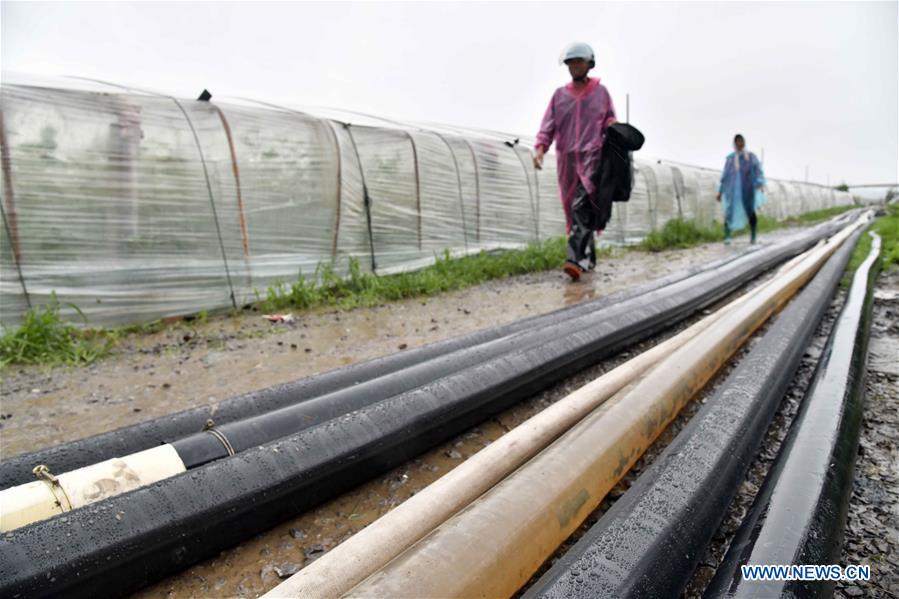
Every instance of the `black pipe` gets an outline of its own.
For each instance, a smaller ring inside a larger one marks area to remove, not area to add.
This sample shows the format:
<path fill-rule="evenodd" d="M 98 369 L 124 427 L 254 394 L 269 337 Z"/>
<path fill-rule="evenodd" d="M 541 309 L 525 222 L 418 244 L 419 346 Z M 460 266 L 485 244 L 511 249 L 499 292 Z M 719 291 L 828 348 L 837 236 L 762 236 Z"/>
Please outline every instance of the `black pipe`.
<path fill-rule="evenodd" d="M 838 563 L 850 497 L 863 410 L 867 352 L 873 297 L 872 290 L 879 264 L 875 257 L 880 245 L 877 240 L 867 260 L 857 269 L 845 304 L 822 353 L 812 381 L 782 447 L 746 518 L 735 536 L 704 597 L 750 597 L 767 596 L 818 597 L 834 595 L 834 581 L 750 581 L 742 578 L 741 565 L 825 565 Z"/>
<path fill-rule="evenodd" d="M 312 376 L 233 397 L 213 405 L 194 408 L 127 426 L 108 432 L 5 459 L 0 462 L 0 489 L 33 481 L 32 469 L 39 464 L 47 464 L 53 473 L 61 473 L 116 457 L 127 455 L 201 431 L 210 418 L 219 425 L 252 417 L 348 388 L 355 388 L 358 397 L 385 397 L 410 389 L 420 383 L 406 381 L 403 370 L 430 360 L 438 360 L 450 353 L 493 341 L 535 327 L 566 320 L 575 316 L 600 309 L 726 264 L 751 254 L 747 253 L 718 260 L 699 268 L 693 268 L 660 278 L 640 286 L 574 305 L 549 313 L 530 317 L 504 325 L 486 329 Z M 329 409 L 319 414 L 312 411 L 306 414 L 306 425 L 316 424 L 342 413 Z M 381 379 L 372 393 L 365 392 L 363 387 L 376 379 Z"/>
<path fill-rule="evenodd" d="M 777 252 L 761 250 L 739 260 L 737 266 L 716 269 L 610 307 L 604 324 L 496 358 L 278 440 L 211 463 L 182 474 L 7 533 L 0 540 L 0 596 L 76 596 L 121 595 L 170 574 L 337 495 L 447 439 L 572 372 L 641 339 L 698 310 L 813 242 L 805 236 L 781 245 Z"/>
<path fill-rule="evenodd" d="M 827 310 L 861 232 L 857 232 L 844 244 L 779 316 L 713 396 L 611 509 L 526 592 L 523 598 L 636 597 L 676 597 L 681 594 L 705 548 L 721 521 L 739 483 L 743 478 L 820 321 Z"/>

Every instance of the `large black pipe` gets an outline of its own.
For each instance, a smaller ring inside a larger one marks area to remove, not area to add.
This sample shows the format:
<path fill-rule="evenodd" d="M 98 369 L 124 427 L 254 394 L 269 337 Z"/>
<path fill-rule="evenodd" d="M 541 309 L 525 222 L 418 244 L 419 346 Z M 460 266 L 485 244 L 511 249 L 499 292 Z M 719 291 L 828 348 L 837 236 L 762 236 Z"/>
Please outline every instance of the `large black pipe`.
<path fill-rule="evenodd" d="M 0 596 L 94 595 L 121 595 L 170 574 L 353 487 L 443 441 L 568 374 L 665 327 L 712 302 L 808 245 L 813 240 L 803 237 L 782 245 L 778 252 L 758 251 L 735 263 L 609 307 L 605 323 L 526 349 L 512 352 L 294 434 L 145 487 L 12 531 L 0 538 Z"/>
<path fill-rule="evenodd" d="M 51 472 L 61 473 L 109 459 L 130 454 L 201 431 L 210 418 L 219 425 L 252 417 L 346 389 L 355 389 L 354 396 L 358 398 L 391 396 L 421 384 L 421 377 L 408 377 L 411 367 L 443 358 L 449 354 L 494 341 L 533 328 L 558 322 L 614 304 L 687 278 L 703 271 L 722 266 L 746 254 L 725 257 L 700 268 L 693 268 L 669 275 L 633 288 L 543 314 L 423 346 L 230 398 L 213 405 L 199 407 L 152 419 L 82 439 L 11 457 L 0 462 L 0 489 L 34 480 L 32 469 L 39 464 L 47 464 Z M 342 404 L 330 405 L 319 402 L 318 408 L 305 412 L 305 425 L 311 426 L 354 408 L 338 411 Z"/>
<path fill-rule="evenodd" d="M 219 425 L 252 417 L 353 387 L 353 396 L 357 402 L 389 396 L 415 387 L 427 369 L 415 371 L 409 369 L 426 362 L 438 360 L 453 352 L 458 352 L 537 327 L 565 321 L 686 279 L 696 274 L 724 266 L 731 262 L 745 259 L 755 252 L 748 252 L 715 261 L 705 266 L 669 275 L 634 288 L 544 314 L 353 365 L 234 397 L 210 406 L 198 407 L 124 427 L 105 433 L 12 457 L 0 462 L 0 489 L 34 480 L 32 470 L 38 464 L 47 464 L 52 472 L 61 473 L 105 460 L 130 454 L 201 431 L 210 419 Z M 316 408 L 304 411 L 304 426 L 313 425 L 365 404 L 353 403 L 347 408 L 344 404 L 319 402 Z M 803 232 L 792 240 L 803 240 L 803 249 L 825 234 L 830 234 L 840 225 L 842 216 Z M 778 252 L 783 243 L 759 251 Z"/>
<path fill-rule="evenodd" d="M 722 386 L 612 508 L 525 593 L 525 599 L 547 598 L 630 597 L 677 597 L 682 593 L 696 564 L 721 521 L 737 487 L 742 480 L 819 323 L 826 312 L 861 232 L 851 237 L 785 309 L 725 381 Z"/>
<path fill-rule="evenodd" d="M 704 597 L 812 597 L 833 596 L 834 580 L 754 581 L 744 579 L 740 568 L 745 565 L 825 565 L 838 563 L 850 497 L 863 410 L 867 352 L 873 296 L 872 289 L 877 272 L 879 244 L 877 239 L 868 258 L 856 271 L 848 297 L 821 356 L 809 389 L 781 449 L 746 518 L 735 536 Z"/>

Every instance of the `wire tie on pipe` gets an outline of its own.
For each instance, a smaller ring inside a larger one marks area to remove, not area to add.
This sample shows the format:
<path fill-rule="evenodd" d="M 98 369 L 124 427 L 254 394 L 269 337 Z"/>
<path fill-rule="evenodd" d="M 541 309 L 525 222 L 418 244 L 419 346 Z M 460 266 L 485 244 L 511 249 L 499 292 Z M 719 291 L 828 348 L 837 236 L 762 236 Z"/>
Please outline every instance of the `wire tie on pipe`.
<path fill-rule="evenodd" d="M 204 427 L 204 431 L 212 435 L 221 443 L 228 453 L 229 457 L 234 456 L 236 453 L 232 445 L 225 435 L 220 431 L 212 427 L 208 426 L 212 421 L 211 419 L 207 421 L 207 427 Z"/>
<path fill-rule="evenodd" d="M 44 482 L 49 486 L 50 490 L 63 512 L 71 511 L 73 509 L 72 504 L 65 491 L 61 486 L 57 477 L 50 472 L 48 467 L 44 464 L 38 464 L 32 471 L 36 478 Z"/>

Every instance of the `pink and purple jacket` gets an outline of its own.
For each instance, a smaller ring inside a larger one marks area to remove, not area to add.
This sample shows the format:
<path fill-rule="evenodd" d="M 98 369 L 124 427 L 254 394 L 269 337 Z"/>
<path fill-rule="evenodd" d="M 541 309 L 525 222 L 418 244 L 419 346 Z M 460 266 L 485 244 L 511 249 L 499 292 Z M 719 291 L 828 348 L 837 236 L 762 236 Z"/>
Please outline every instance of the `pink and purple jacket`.
<path fill-rule="evenodd" d="M 588 78 L 586 85 L 579 90 L 571 82 L 555 91 L 543 118 L 534 148 L 543 147 L 546 152 L 555 141 L 558 177 L 562 203 L 566 217 L 567 231 L 572 228 L 571 208 L 578 182 L 582 184 L 588 193 L 592 194 L 596 191 L 592 176 L 599 164 L 606 129 L 617 120 L 610 94 L 597 78 Z"/>

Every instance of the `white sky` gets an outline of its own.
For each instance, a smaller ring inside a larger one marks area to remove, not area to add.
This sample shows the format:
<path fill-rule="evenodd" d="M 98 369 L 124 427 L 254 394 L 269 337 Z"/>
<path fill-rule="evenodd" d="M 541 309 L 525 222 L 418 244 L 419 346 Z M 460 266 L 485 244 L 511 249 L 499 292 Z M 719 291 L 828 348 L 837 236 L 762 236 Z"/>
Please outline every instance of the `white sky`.
<path fill-rule="evenodd" d="M 764 152 L 769 176 L 804 179 L 807 165 L 813 182 L 895 182 L 899 177 L 899 2 L 875 2 L 457 3 L 60 3 L 1 2 L 0 66 L 5 70 L 31 74 L 90 76 L 194 97 L 206 86 L 218 97 L 227 95 L 360 110 L 383 116 L 487 128 L 534 135 L 553 89 L 566 81 L 567 71 L 557 63 L 560 51 L 569 41 L 586 40 L 597 52 L 597 74 L 608 87 L 623 120 L 626 91 L 631 94 L 631 121 L 647 135 L 644 155 L 720 168 L 734 132 L 743 132 L 752 151 Z"/>

